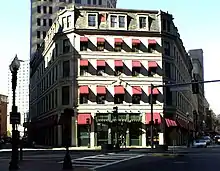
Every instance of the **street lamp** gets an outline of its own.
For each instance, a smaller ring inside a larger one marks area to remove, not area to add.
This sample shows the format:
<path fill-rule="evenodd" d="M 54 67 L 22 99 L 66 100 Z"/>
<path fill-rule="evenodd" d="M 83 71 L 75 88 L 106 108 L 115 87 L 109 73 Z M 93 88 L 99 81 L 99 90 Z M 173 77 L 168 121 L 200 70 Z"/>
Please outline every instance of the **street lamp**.
<path fill-rule="evenodd" d="M 113 114 L 116 118 L 116 141 L 115 148 L 118 149 L 120 148 L 119 144 L 119 140 L 118 127 L 118 107 L 116 106 L 114 107 L 113 108 Z"/>
<path fill-rule="evenodd" d="M 190 135 L 189 122 L 189 113 L 188 112 L 186 113 L 187 119 L 187 126 L 188 136 L 187 147 L 190 147 Z"/>
<path fill-rule="evenodd" d="M 73 168 L 72 165 L 72 161 L 69 150 L 70 144 L 70 140 L 71 142 L 70 138 L 71 128 L 70 123 L 73 112 L 74 112 L 73 109 L 66 108 L 62 114 L 61 114 L 58 124 L 63 126 L 64 139 L 64 143 L 66 150 L 66 152 L 64 158 L 63 166 L 63 170 L 68 170 Z"/>
<path fill-rule="evenodd" d="M 153 144 L 154 146 L 153 139 L 153 133 L 154 125 L 153 110 L 153 91 L 154 87 L 152 83 L 150 89 L 151 90 L 150 93 L 150 106 L 151 112 L 149 113 L 151 113 L 150 128 L 151 142 L 151 150 L 153 150 Z"/>
<path fill-rule="evenodd" d="M 17 82 L 17 74 L 20 67 L 20 61 L 16 55 L 9 67 L 12 74 L 12 90 L 13 94 L 12 101 L 12 112 L 10 112 L 10 122 L 12 125 L 12 151 L 11 160 L 9 166 L 9 170 L 15 170 L 19 169 L 18 162 L 18 146 L 19 136 L 19 132 L 16 128 L 17 124 L 20 124 L 20 114 L 17 110 L 17 107 L 15 103 L 15 97 Z"/>

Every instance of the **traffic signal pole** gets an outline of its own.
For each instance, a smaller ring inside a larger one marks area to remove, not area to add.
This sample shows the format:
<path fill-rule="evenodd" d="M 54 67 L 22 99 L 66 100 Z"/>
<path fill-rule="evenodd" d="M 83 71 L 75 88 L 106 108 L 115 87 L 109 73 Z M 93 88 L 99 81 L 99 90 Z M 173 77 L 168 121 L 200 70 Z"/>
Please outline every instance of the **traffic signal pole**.
<path fill-rule="evenodd" d="M 151 96 L 150 94 L 150 99 L 151 117 L 150 126 L 151 130 L 150 128 L 151 138 L 151 149 L 153 149 L 153 132 L 154 124 L 153 109 L 153 98 L 152 93 L 153 95 L 153 90 L 154 88 L 163 87 L 179 87 L 187 85 L 197 84 L 212 83 L 216 82 L 220 82 L 220 80 L 216 80 L 200 81 L 196 81 L 192 80 L 194 81 L 183 83 L 179 83 L 167 84 L 155 85 L 151 84 L 150 90 Z"/>

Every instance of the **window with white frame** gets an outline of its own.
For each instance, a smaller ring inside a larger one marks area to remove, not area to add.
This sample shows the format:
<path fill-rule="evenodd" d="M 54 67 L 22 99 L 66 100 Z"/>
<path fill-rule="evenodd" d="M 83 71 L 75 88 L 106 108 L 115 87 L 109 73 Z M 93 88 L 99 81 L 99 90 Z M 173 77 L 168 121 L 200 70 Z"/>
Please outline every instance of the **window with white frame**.
<path fill-rule="evenodd" d="M 124 15 L 110 15 L 110 27 L 113 28 L 121 28 L 119 29 L 123 28 L 126 28 L 126 16 Z"/>
<path fill-rule="evenodd" d="M 116 28 L 117 26 L 117 16 L 115 15 L 111 15 L 110 18 L 110 23 L 112 28 Z"/>
<path fill-rule="evenodd" d="M 139 29 L 147 29 L 147 24 L 148 26 L 147 21 L 147 17 L 145 16 L 139 16 L 139 21 L 138 19 L 139 23 Z"/>
<path fill-rule="evenodd" d="M 91 27 L 96 27 L 97 25 L 97 14 L 88 14 L 88 26 Z"/>

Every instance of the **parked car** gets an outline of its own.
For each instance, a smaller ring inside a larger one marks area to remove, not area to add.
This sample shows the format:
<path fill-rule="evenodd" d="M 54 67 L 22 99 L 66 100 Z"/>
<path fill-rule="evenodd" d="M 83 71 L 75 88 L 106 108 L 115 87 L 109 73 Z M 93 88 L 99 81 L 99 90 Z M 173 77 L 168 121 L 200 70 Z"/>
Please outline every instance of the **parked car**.
<path fill-rule="evenodd" d="M 207 145 L 211 145 L 212 144 L 212 140 L 210 136 L 205 136 L 201 138 L 206 141 Z"/>
<path fill-rule="evenodd" d="M 200 148 L 206 148 L 207 147 L 207 143 L 206 140 L 202 139 L 198 140 L 195 140 L 193 144 L 193 147 Z"/>
<path fill-rule="evenodd" d="M 216 144 L 220 144 L 220 135 L 216 135 L 214 138 L 215 145 Z"/>

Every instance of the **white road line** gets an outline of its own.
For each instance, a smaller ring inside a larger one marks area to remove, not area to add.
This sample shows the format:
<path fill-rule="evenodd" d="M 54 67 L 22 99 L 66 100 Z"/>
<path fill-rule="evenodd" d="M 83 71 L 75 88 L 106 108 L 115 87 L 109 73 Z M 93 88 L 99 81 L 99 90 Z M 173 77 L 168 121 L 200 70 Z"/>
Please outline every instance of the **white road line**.
<path fill-rule="evenodd" d="M 94 167 L 93 169 L 97 169 L 105 167 L 112 165 L 113 165 L 123 162 L 138 158 L 140 158 L 146 155 L 143 154 L 141 155 L 140 155 L 128 158 L 121 160 L 120 160 L 113 162 L 109 163 L 99 166 Z"/>
<path fill-rule="evenodd" d="M 101 155 L 95 155 L 93 156 L 88 156 L 75 159 L 72 159 L 72 162 L 80 160 L 86 159 L 90 158 L 89 159 L 95 158 L 99 156 L 103 156 Z M 62 162 L 64 161 L 61 161 L 57 163 L 61 164 L 64 163 Z"/>

